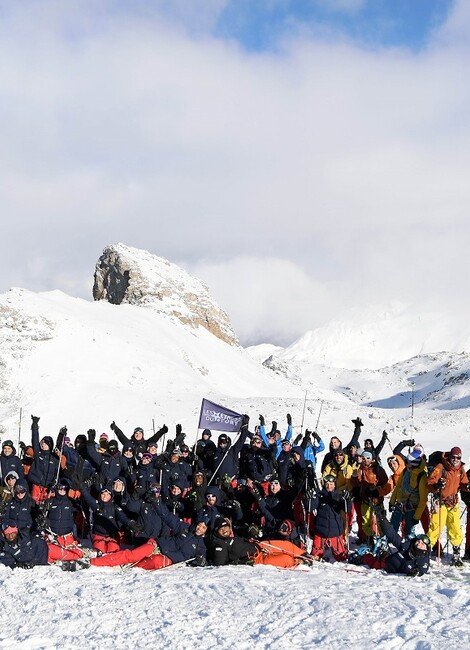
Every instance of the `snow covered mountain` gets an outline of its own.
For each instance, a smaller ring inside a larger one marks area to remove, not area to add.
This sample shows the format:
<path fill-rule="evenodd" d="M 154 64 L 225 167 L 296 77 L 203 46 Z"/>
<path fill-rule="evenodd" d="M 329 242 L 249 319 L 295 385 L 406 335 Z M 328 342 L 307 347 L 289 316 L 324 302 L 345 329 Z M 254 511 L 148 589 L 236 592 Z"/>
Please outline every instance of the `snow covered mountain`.
<path fill-rule="evenodd" d="M 454 313 L 445 310 L 441 313 L 431 310 L 424 311 L 414 306 L 395 302 L 385 306 L 371 306 L 350 311 L 343 318 L 334 320 L 324 326 L 308 332 L 286 348 L 275 353 L 276 358 L 283 361 L 303 361 L 340 368 L 357 369 L 379 369 L 419 355 L 443 351 L 455 353 L 466 352 L 470 353 L 470 330 L 466 319 L 461 319 Z"/>
<path fill-rule="evenodd" d="M 156 256 L 144 250 L 136 249 L 119 243 L 105 248 L 95 267 L 93 294 L 94 300 L 106 300 L 113 304 L 127 303 L 151 308 L 162 314 L 166 314 L 178 318 L 182 323 L 196 327 L 202 326 L 219 338 L 236 346 L 238 341 L 232 328 L 228 316 L 216 303 L 209 293 L 207 286 L 201 281 L 191 276 L 179 267 L 165 259 Z"/>

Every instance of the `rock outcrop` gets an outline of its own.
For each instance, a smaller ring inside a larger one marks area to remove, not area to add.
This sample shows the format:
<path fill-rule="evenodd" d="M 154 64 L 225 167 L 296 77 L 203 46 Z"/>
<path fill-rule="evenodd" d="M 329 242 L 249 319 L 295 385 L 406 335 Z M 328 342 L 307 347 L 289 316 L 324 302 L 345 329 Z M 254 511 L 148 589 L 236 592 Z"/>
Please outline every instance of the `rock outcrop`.
<path fill-rule="evenodd" d="M 105 248 L 95 267 L 93 294 L 94 300 L 104 300 L 117 305 L 125 303 L 148 307 L 177 318 L 183 323 L 195 327 L 202 326 L 217 337 L 232 345 L 238 345 L 238 340 L 231 326 L 228 316 L 210 296 L 207 286 L 201 281 L 193 277 L 176 265 L 165 259 L 153 255 L 146 251 L 126 246 L 122 244 L 116 244 Z"/>

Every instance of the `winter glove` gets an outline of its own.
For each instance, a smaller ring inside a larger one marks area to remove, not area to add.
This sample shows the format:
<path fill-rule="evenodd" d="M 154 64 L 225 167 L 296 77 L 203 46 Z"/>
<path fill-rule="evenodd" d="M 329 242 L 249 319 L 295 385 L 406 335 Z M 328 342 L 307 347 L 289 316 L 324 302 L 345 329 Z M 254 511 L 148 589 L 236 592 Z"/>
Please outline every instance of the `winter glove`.
<path fill-rule="evenodd" d="M 272 425 L 271 432 L 273 434 L 276 432 L 277 428 L 277 423 L 276 421 L 272 421 Z"/>
<path fill-rule="evenodd" d="M 264 416 L 260 414 L 259 417 L 260 425 L 263 426 L 265 425 L 265 420 Z"/>
<path fill-rule="evenodd" d="M 143 529 L 141 525 L 137 522 L 133 520 L 130 520 L 127 524 L 126 528 L 134 534 L 138 534 L 138 533 L 142 532 Z"/>
<path fill-rule="evenodd" d="M 413 527 L 414 526 L 415 526 L 419 524 L 420 522 L 420 520 L 413 517 L 411 521 Z"/>
<path fill-rule="evenodd" d="M 258 487 L 254 485 L 251 490 L 253 495 L 253 496 L 258 503 L 262 500 L 262 496 L 260 491 Z"/>
<path fill-rule="evenodd" d="M 388 509 L 390 513 L 393 513 L 395 510 L 396 506 L 397 505 L 393 503 L 393 504 L 389 502 Z"/>
<path fill-rule="evenodd" d="M 298 434 L 294 440 L 293 442 L 293 446 L 297 446 L 300 442 L 302 438 L 302 434 Z"/>
<path fill-rule="evenodd" d="M 352 497 L 350 491 L 346 489 L 344 491 L 343 489 L 342 495 L 346 502 L 347 500 L 347 502 L 351 501 Z"/>
<path fill-rule="evenodd" d="M 314 498 L 316 494 L 316 490 L 313 488 L 309 488 L 305 493 L 306 498 L 310 500 L 310 499 Z"/>
<path fill-rule="evenodd" d="M 313 432 L 313 434 L 312 434 L 314 439 L 318 442 L 322 441 L 321 440 L 320 436 L 316 433 L 318 432 Z"/>
<path fill-rule="evenodd" d="M 23 569 L 31 569 L 35 566 L 33 564 L 29 563 L 21 562 L 17 561 L 15 565 L 11 566 L 12 569 L 20 568 Z"/>
<path fill-rule="evenodd" d="M 168 432 L 168 428 L 165 424 L 161 427 L 160 432 L 161 434 L 162 432 L 162 435 L 166 434 Z"/>
<path fill-rule="evenodd" d="M 406 439 L 408 440 L 404 440 L 400 443 L 404 446 L 414 446 L 415 444 L 415 440 L 413 439 Z"/>
<path fill-rule="evenodd" d="M 290 413 L 287 413 L 286 419 L 287 417 L 287 422 L 288 426 L 292 426 L 292 418 Z"/>
<path fill-rule="evenodd" d="M 441 477 L 437 483 L 436 486 L 439 491 L 444 489 L 446 486 L 446 481 L 445 479 Z"/>
<path fill-rule="evenodd" d="M 407 574 L 410 577 L 415 577 L 419 575 L 419 569 L 416 567 L 414 567 L 408 571 Z"/>
<path fill-rule="evenodd" d="M 376 508 L 375 511 L 375 515 L 378 522 L 382 524 L 387 521 L 386 513 L 384 508 L 382 504 Z"/>
<path fill-rule="evenodd" d="M 390 439 L 389 438 L 387 432 L 384 430 L 382 434 L 382 441 L 386 441 Z"/>
<path fill-rule="evenodd" d="M 205 557 L 201 555 L 198 555 L 191 561 L 187 563 L 187 566 L 198 567 L 204 567 L 207 565 L 207 561 Z"/>
<path fill-rule="evenodd" d="M 181 435 L 182 431 L 182 425 L 180 424 L 176 424 L 176 436 Z"/>
<path fill-rule="evenodd" d="M 26 444 L 22 441 L 19 442 L 19 447 L 23 454 L 25 453 L 26 448 Z"/>
<path fill-rule="evenodd" d="M 171 453 L 171 452 L 175 447 L 174 441 L 170 439 L 169 438 L 166 444 L 165 453 L 167 454 Z"/>
<path fill-rule="evenodd" d="M 186 436 L 186 434 L 181 431 L 176 435 L 176 437 L 174 443 L 177 448 L 181 447 L 181 446 L 184 442 L 184 440 Z"/>
<path fill-rule="evenodd" d="M 357 417 L 357 418 L 352 420 L 352 422 L 356 427 L 360 427 L 364 426 L 362 422 L 361 418 Z"/>
<path fill-rule="evenodd" d="M 57 439 L 56 443 L 56 447 L 59 451 L 61 450 L 63 445 L 64 439 L 67 433 L 67 427 L 65 426 L 60 429 Z"/>
<path fill-rule="evenodd" d="M 32 423 L 33 427 L 35 425 L 37 426 L 39 422 L 40 418 L 41 417 L 31 415 Z"/>
<path fill-rule="evenodd" d="M 96 430 L 92 429 L 89 429 L 87 432 L 88 442 L 92 444 L 95 442 L 96 434 Z"/>
<path fill-rule="evenodd" d="M 115 421 L 113 421 L 110 425 L 110 429 L 113 431 L 115 431 L 117 427 L 116 426 Z"/>
<path fill-rule="evenodd" d="M 249 420 L 249 416 L 246 414 L 244 414 L 242 418 L 242 424 L 240 429 L 243 430 L 247 430 L 248 428 Z"/>

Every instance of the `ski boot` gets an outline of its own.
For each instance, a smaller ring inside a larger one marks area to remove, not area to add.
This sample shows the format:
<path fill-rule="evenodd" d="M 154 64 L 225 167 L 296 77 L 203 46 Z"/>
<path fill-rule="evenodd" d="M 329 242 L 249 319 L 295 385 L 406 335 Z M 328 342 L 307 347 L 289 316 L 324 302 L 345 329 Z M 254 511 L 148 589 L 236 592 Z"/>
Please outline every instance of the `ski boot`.
<path fill-rule="evenodd" d="M 462 568 L 463 564 L 462 560 L 460 556 L 460 547 L 458 546 L 454 546 L 453 549 L 453 555 L 450 565 L 458 568 Z"/>
<path fill-rule="evenodd" d="M 65 571 L 70 572 L 74 572 L 77 570 L 76 561 L 62 561 L 60 565 L 62 570 Z"/>

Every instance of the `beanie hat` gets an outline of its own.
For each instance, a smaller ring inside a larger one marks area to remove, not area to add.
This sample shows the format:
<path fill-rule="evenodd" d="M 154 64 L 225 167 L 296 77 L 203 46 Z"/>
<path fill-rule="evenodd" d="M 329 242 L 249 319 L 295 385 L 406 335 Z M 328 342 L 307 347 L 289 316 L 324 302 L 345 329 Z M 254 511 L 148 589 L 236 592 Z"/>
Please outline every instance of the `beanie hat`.
<path fill-rule="evenodd" d="M 416 467 L 420 465 L 422 458 L 422 453 L 418 450 L 414 450 L 409 454 L 407 455 L 406 459 L 407 463 L 411 465 Z"/>
<path fill-rule="evenodd" d="M 202 433 L 202 435 L 206 435 L 210 437 L 211 437 L 212 434 L 210 430 L 208 429 L 204 429 Z"/>
<path fill-rule="evenodd" d="M 99 437 L 100 441 L 102 439 L 108 440 L 108 436 L 109 437 L 107 433 L 101 433 Z"/>
<path fill-rule="evenodd" d="M 231 527 L 231 524 L 229 519 L 221 516 L 217 516 L 214 522 L 214 529 L 217 530 L 223 527 L 227 526 Z"/>
<path fill-rule="evenodd" d="M 153 457 L 153 455 L 147 452 L 144 452 L 142 455 L 142 460 L 145 459 L 152 461 Z"/>
<path fill-rule="evenodd" d="M 118 448 L 118 445 L 116 441 L 114 440 L 110 440 L 108 444 L 108 450 L 110 451 L 114 449 L 115 450 L 119 449 Z"/>
<path fill-rule="evenodd" d="M 14 448 L 13 442 L 10 440 L 5 440 L 2 444 L 2 448 L 5 447 L 9 447 Z"/>
<path fill-rule="evenodd" d="M 461 456 L 462 454 L 461 448 L 459 447 L 453 447 L 450 451 L 450 455 L 453 456 Z"/>
<path fill-rule="evenodd" d="M 362 457 L 368 459 L 373 459 L 373 455 L 370 451 L 366 450 L 367 451 L 362 452 Z"/>
<path fill-rule="evenodd" d="M 134 429 L 134 433 L 135 433 L 139 432 L 143 434 L 144 432 L 143 428 L 141 427 L 137 427 Z"/>
<path fill-rule="evenodd" d="M 71 442 L 71 438 L 67 436 L 65 436 L 64 439 L 64 443 L 69 443 Z"/>
<path fill-rule="evenodd" d="M 41 439 L 41 442 L 43 442 L 48 445 L 49 449 L 52 450 L 53 448 L 53 441 L 52 437 L 48 436 L 46 436 Z"/>
<path fill-rule="evenodd" d="M 13 533 L 18 531 L 18 527 L 15 521 L 13 520 L 7 520 L 2 523 L 2 529 L 4 534 L 6 534 Z"/>
<path fill-rule="evenodd" d="M 5 479 L 6 482 L 10 477 L 16 478 L 14 479 L 18 480 L 19 478 L 19 476 L 17 472 L 13 471 L 9 471 L 6 476 Z"/>

